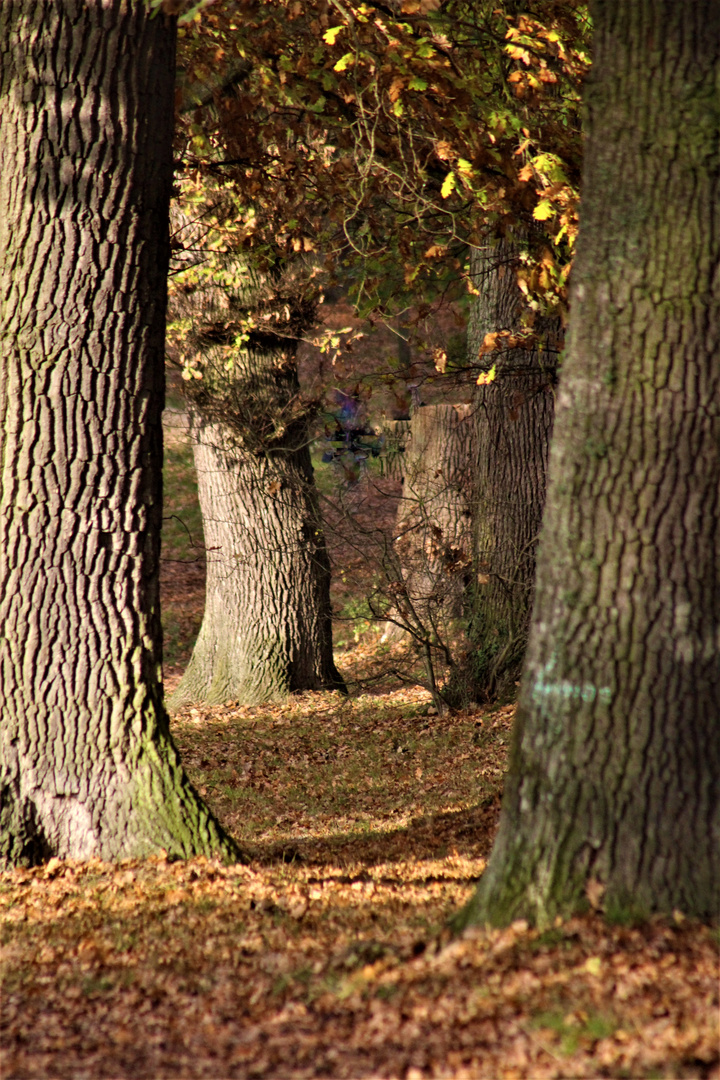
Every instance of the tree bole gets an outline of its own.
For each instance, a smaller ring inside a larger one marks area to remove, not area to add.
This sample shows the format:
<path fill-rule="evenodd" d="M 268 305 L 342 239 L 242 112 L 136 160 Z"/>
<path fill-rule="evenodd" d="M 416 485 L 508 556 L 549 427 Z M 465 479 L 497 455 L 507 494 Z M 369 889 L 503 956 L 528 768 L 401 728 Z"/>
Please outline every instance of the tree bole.
<path fill-rule="evenodd" d="M 567 356 L 561 378 L 545 520 L 540 545 L 536 602 L 500 829 L 488 868 L 463 920 L 501 924 L 522 916 L 544 925 L 591 902 L 616 919 L 676 910 L 705 919 L 718 914 L 720 890 L 720 545 L 720 226 L 717 211 L 720 171 L 717 87 L 720 76 L 720 11 L 715 3 L 605 0 L 594 4 L 596 55 L 588 98 L 590 120 Z"/>
<path fill-rule="evenodd" d="M 319 515 L 308 447 L 251 454 L 239 448 L 224 424 L 207 422 L 195 411 L 191 425 L 207 558 L 205 614 L 191 660 L 171 703 L 175 706 L 192 701 L 217 703 L 235 699 L 249 705 L 282 700 L 292 691 L 345 688 L 333 661 L 331 612 L 329 591 L 330 567 Z"/>
<path fill-rule="evenodd" d="M 163 369 L 175 46 L 174 23 L 161 15 L 151 20 L 145 6 L 116 0 L 9 0 L 0 7 L 0 609 L 0 865 L 31 864 L 53 855 L 72 858 L 138 856 L 164 848 L 170 855 L 218 854 L 235 859 L 239 853 L 189 783 L 172 742 L 162 698 L 158 572 L 161 513 Z"/>
<path fill-rule="evenodd" d="M 545 500 L 548 454 L 553 425 L 557 354 L 555 345 L 552 349 L 514 348 L 487 357 L 497 370 L 493 381 L 477 387 L 474 406 L 476 430 L 473 442 L 472 495 L 474 537 L 472 547 L 473 572 L 466 598 L 468 634 L 473 646 L 468 663 L 455 673 L 451 694 L 458 700 L 490 701 L 514 695 L 525 655 L 534 595 L 537 545 Z M 473 255 L 473 272 L 479 292 L 468 327 L 468 352 L 474 364 L 487 333 L 518 330 L 522 297 L 516 281 L 517 243 L 504 241 Z M 544 338 L 557 337 L 557 326 L 544 326 Z"/>

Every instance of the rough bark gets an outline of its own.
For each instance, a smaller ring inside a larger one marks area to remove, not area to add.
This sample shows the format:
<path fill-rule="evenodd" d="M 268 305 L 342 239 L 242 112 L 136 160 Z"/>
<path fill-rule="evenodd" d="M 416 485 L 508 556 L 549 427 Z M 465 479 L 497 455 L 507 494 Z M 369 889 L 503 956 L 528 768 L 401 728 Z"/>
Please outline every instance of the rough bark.
<path fill-rule="evenodd" d="M 556 351 L 516 348 L 487 357 L 497 367 L 495 380 L 477 388 L 475 405 L 476 429 L 472 502 L 474 511 L 473 578 L 467 599 L 468 629 L 473 648 L 470 664 L 456 680 L 454 692 L 460 697 L 489 700 L 512 693 L 520 674 L 526 647 L 534 592 L 536 550 L 545 498 L 547 462 L 553 422 Z M 518 246 L 505 241 L 475 256 L 473 269 L 480 292 L 468 325 L 468 353 L 474 363 L 486 334 L 501 330 L 518 331 L 521 296 L 514 272 Z"/>
<path fill-rule="evenodd" d="M 345 688 L 333 661 L 330 595 L 330 566 L 322 528 L 309 451 L 306 417 L 292 412 L 299 395 L 294 343 L 273 346 L 267 340 L 261 348 L 234 351 L 231 374 L 216 362 L 206 381 L 206 389 L 193 406 L 191 426 L 207 557 L 205 617 L 187 670 L 172 700 L 174 705 L 191 701 L 216 702 L 236 700 L 249 704 L 281 700 L 291 691 Z"/>
<path fill-rule="evenodd" d="M 466 578 L 470 563 L 472 509 L 470 499 L 475 424 L 470 405 L 442 405 L 423 406 L 415 411 L 410 424 L 410 434 L 404 454 L 403 494 L 398 507 L 394 547 L 402 572 L 405 588 L 403 601 L 391 616 L 395 621 L 388 624 L 388 636 L 407 627 L 417 634 L 448 641 L 452 623 L 461 617 Z"/>
<path fill-rule="evenodd" d="M 151 21 L 144 5 L 115 0 L 9 0 L 0 6 L 0 583 L 0 864 L 33 863 L 48 856 L 116 858 L 164 848 L 171 854 L 237 853 L 181 771 L 162 701 L 158 573 L 161 500 L 163 373 L 175 28 L 163 15 Z"/>
<path fill-rule="evenodd" d="M 585 895 L 615 917 L 673 909 L 701 918 L 717 914 L 720 888 L 720 291 L 720 127 L 716 102 L 720 70 L 720 7 L 709 0 L 677 4 L 656 0 L 595 2 L 596 54 L 589 97 L 589 133 L 567 358 L 561 378 L 532 630 L 500 830 L 488 868 L 465 918 L 501 924 L 522 915 L 544 924 L 583 905 Z"/>
<path fill-rule="evenodd" d="M 381 475 L 385 478 L 400 482 L 402 482 L 405 471 L 405 454 L 410 435 L 411 420 L 393 420 L 382 421 L 381 432 L 384 439 L 384 444 L 379 461 Z"/>

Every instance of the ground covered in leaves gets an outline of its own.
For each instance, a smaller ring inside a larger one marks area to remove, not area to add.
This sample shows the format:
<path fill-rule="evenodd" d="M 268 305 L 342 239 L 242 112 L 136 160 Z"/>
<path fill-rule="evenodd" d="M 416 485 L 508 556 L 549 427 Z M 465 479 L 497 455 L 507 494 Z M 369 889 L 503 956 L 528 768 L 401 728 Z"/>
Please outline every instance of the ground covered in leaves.
<path fill-rule="evenodd" d="M 354 694 L 304 694 L 271 708 L 187 708 L 173 717 L 172 729 L 191 779 L 249 856 L 249 865 L 227 867 L 201 859 L 175 864 L 162 857 L 113 865 L 52 860 L 44 868 L 0 874 L 0 1075 L 3 1079 L 122 1080 L 339 1077 L 414 1080 L 425 1078 L 718 1078 L 718 931 L 676 916 L 634 926 L 608 925 L 598 913 L 577 917 L 540 934 L 520 921 L 505 931 L 475 931 L 454 939 L 447 922 L 469 898 L 484 867 L 496 830 L 513 713 L 513 706 L 437 717 L 426 692 L 388 680 L 394 646 L 382 645 L 380 631 L 356 617 L 372 580 L 351 544 L 342 544 L 334 533 L 329 538 L 336 570 L 337 660 Z M 166 453 L 163 594 L 167 684 L 171 690 L 187 661 L 203 614 L 204 570 L 199 512 L 182 410 L 170 410 Z M 374 484 L 353 494 L 355 516 L 393 521 Z"/>
<path fill-rule="evenodd" d="M 710 1077 L 718 1074 L 717 935 L 681 916 L 637 926 L 608 926 L 598 914 L 577 917 L 540 934 L 521 922 L 504 931 L 476 931 L 454 940 L 446 921 L 469 898 L 493 839 L 513 709 L 438 718 L 430 714 L 423 691 L 398 691 L 350 699 L 312 693 L 273 709 L 186 710 L 174 718 L 174 733 L 194 782 L 251 856 L 250 865 L 227 867 L 202 859 L 176 864 L 161 858 L 117 864 L 50 862 L 46 867 L 0 877 L 3 976 L 1 1076 L 9 1078 L 316 1077 L 383 1078 Z"/>

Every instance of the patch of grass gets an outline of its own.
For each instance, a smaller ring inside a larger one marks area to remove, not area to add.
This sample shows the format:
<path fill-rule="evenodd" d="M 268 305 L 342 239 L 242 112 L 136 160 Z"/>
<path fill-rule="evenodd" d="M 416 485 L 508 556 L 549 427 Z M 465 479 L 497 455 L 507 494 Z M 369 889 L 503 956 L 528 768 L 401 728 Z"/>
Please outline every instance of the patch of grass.
<path fill-rule="evenodd" d="M 161 606 L 164 642 L 164 664 L 170 669 L 187 665 L 202 621 L 205 592 L 205 571 L 202 520 L 198 499 L 196 475 L 191 445 L 185 428 L 179 423 L 166 429 L 164 469 L 164 502 L 161 559 Z"/>
<path fill-rule="evenodd" d="M 532 941 L 531 948 L 535 951 L 540 951 L 544 949 L 551 949 L 560 946 L 569 947 L 571 943 L 568 940 L 564 931 L 560 928 L 551 928 L 539 934 L 539 936 Z"/>
<path fill-rule="evenodd" d="M 186 661 L 191 653 L 202 622 L 202 612 L 195 611 L 179 613 L 174 604 L 166 603 L 162 609 L 163 635 L 163 654 L 164 662 L 168 665 L 176 665 Z"/>
<path fill-rule="evenodd" d="M 568 1013 L 553 1010 L 539 1013 L 532 1019 L 532 1026 L 538 1030 L 544 1029 L 554 1035 L 561 1053 L 568 1056 L 575 1054 L 580 1046 L 590 1044 L 612 1036 L 619 1026 L 609 1015 L 597 1013 L 586 1013 L 582 1010 Z"/>
<path fill-rule="evenodd" d="M 173 718 L 173 732 L 189 775 L 225 826 L 244 844 L 315 843 L 339 836 L 371 845 L 377 838 L 409 829 L 437 848 L 445 842 L 443 827 L 431 828 L 429 819 L 455 820 L 455 816 L 488 816 L 478 804 L 497 795 L 502 782 L 511 709 L 499 717 L 481 749 L 473 741 L 478 717 L 463 714 L 442 718 L 417 718 L 415 702 L 422 691 L 400 691 L 382 698 L 363 697 L 344 701 L 337 695 L 325 695 L 326 709 L 319 709 L 318 695 L 300 695 L 283 707 L 245 709 L 231 705 L 209 713 L 190 707 Z M 469 849 L 483 856 L 491 839 L 485 830 L 468 830 Z"/>
<path fill-rule="evenodd" d="M 188 440 L 176 438 L 165 446 L 163 476 L 163 509 L 162 558 L 167 559 L 194 561 L 203 554 L 203 539 L 202 518 L 198 498 L 196 476 L 191 445 Z"/>

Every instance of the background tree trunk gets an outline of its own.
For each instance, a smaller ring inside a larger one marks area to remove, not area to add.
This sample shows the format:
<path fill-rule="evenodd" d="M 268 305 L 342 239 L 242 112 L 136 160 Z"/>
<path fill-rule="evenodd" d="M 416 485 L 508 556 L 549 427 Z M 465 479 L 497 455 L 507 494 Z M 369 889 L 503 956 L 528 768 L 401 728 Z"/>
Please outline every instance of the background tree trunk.
<path fill-rule="evenodd" d="M 554 385 L 557 363 L 555 351 L 514 349 L 489 355 L 488 364 L 496 364 L 496 379 L 477 388 L 475 406 L 476 426 L 472 499 L 474 517 L 473 576 L 467 599 L 468 631 L 473 648 L 469 665 L 455 673 L 451 695 L 459 700 L 490 700 L 514 693 L 525 653 L 534 592 L 536 549 L 545 498 L 547 461 L 554 414 Z M 519 324 L 520 293 L 515 274 L 517 246 L 503 241 L 487 251 L 474 253 L 472 270 L 479 293 L 468 326 L 468 355 L 474 364 L 486 334 L 502 330 L 517 331 Z"/>
<path fill-rule="evenodd" d="M 658 0 L 604 0 L 593 5 L 597 49 L 589 95 L 590 122 L 568 350 L 560 386 L 547 509 L 539 557 L 537 599 L 501 825 L 490 863 L 465 918 L 502 924 L 522 915 L 544 924 L 590 900 L 615 917 L 675 909 L 701 918 L 717 914 L 720 882 L 720 393 L 720 169 L 717 88 L 720 77 L 720 8 L 710 0 L 674 4 Z"/>
<path fill-rule="evenodd" d="M 145 5 L 115 0 L 8 0 L 0 6 L 0 498 L 0 865 L 35 862 L 50 855 L 74 858 L 136 856 L 163 847 L 175 855 L 235 851 L 186 779 L 170 737 L 162 699 L 158 571 L 161 506 L 163 367 L 174 69 L 174 26 L 162 15 L 150 21 Z"/>
<path fill-rule="evenodd" d="M 404 600 L 392 614 L 386 629 L 386 636 L 402 635 L 405 627 L 420 635 L 430 634 L 433 639 L 448 640 L 452 625 L 462 614 L 463 596 L 470 564 L 472 507 L 469 498 L 475 429 L 474 419 L 470 405 L 425 405 L 414 412 L 410 426 L 410 435 L 404 453 L 403 494 L 398 507 L 394 548 L 405 585 Z"/>
<path fill-rule="evenodd" d="M 192 409 L 191 426 L 207 557 L 206 606 L 203 622 L 190 663 L 172 700 L 174 706 L 190 701 L 217 702 L 236 700 L 249 704 L 283 699 L 291 691 L 345 688 L 333 661 L 329 562 L 321 522 L 308 444 L 307 416 L 294 412 L 299 396 L 294 342 L 273 348 L 267 341 L 262 348 L 234 351 L 232 375 L 217 386 L 211 372 Z M 225 392 L 222 404 L 217 392 Z"/>

